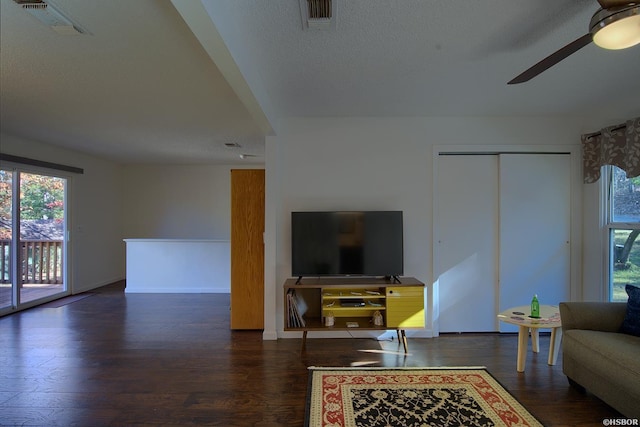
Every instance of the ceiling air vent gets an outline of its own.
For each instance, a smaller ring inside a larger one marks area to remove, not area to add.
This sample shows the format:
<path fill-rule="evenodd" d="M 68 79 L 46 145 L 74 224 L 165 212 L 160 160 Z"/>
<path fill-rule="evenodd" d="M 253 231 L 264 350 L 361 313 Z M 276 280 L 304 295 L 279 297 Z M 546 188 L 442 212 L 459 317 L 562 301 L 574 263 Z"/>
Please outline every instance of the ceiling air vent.
<path fill-rule="evenodd" d="M 299 0 L 300 6 L 303 29 L 306 30 L 331 30 L 335 29 L 335 21 L 336 7 L 335 0 Z"/>
<path fill-rule="evenodd" d="M 42 0 L 14 0 L 21 8 L 58 33 L 64 35 L 76 35 L 86 33 L 86 31 L 72 21 L 61 12 L 55 8 L 53 6 L 50 2 Z"/>

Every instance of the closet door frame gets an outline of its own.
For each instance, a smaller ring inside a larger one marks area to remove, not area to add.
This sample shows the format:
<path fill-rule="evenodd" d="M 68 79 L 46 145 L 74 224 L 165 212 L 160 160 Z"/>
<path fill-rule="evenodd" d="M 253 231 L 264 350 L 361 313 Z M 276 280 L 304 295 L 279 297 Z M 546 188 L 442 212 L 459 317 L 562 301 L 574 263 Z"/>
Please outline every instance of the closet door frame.
<path fill-rule="evenodd" d="M 582 277 L 581 259 L 582 237 L 582 217 L 581 213 L 582 202 L 581 154 L 580 144 L 574 145 L 437 145 L 433 147 L 432 158 L 433 170 L 432 185 L 432 200 L 437 200 L 438 176 L 438 160 L 441 154 L 535 154 L 549 153 L 570 155 L 570 210 L 571 214 L 570 237 L 570 288 L 569 292 L 571 300 L 582 300 L 582 289 L 580 285 Z M 438 242 L 442 236 L 438 228 L 439 218 L 437 206 L 433 203 L 432 208 L 433 228 L 432 251 L 432 283 L 437 283 L 439 277 L 443 272 L 437 271 L 440 264 L 438 249 Z M 429 315 L 433 326 L 434 337 L 439 335 L 439 297 L 436 285 Z"/>

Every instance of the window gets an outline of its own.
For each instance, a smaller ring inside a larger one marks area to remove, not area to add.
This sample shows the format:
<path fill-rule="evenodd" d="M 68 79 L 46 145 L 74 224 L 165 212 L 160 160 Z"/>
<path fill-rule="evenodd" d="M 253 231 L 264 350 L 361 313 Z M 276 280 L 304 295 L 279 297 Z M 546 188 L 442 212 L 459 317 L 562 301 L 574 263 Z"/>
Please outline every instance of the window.
<path fill-rule="evenodd" d="M 640 234 L 640 177 L 628 179 L 624 171 L 614 166 L 608 166 L 609 171 L 607 175 L 609 179 L 607 211 L 606 215 L 609 245 L 609 275 L 610 279 L 609 296 L 610 301 L 627 301 L 627 295 L 625 291 L 625 284 L 640 286 L 640 243 L 638 238 Z"/>

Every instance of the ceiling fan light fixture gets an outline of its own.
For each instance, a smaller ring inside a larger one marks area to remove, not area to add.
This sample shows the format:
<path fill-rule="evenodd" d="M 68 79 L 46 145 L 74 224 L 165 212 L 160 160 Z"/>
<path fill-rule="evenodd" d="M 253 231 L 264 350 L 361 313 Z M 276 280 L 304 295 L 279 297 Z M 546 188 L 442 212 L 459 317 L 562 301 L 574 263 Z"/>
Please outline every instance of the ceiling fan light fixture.
<path fill-rule="evenodd" d="M 591 20 L 589 28 L 593 38 L 593 42 L 600 47 L 607 49 L 624 49 L 640 43 L 640 4 L 632 3 L 626 6 L 601 9 L 594 14 Z"/>

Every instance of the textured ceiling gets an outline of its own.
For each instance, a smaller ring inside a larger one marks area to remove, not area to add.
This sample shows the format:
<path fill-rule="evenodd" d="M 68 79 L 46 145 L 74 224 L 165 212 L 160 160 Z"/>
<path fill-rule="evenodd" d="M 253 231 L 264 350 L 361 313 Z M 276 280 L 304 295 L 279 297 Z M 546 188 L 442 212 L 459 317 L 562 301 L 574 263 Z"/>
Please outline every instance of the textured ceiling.
<path fill-rule="evenodd" d="M 462 116 L 475 115 L 624 114 L 634 102 L 638 108 L 638 100 L 631 97 L 630 89 L 640 94 L 640 45 L 625 51 L 605 51 L 592 44 L 527 84 L 507 87 L 506 82 L 551 53 L 586 33 L 590 17 L 598 8 L 596 1 L 485 0 L 481 1 L 369 0 L 337 1 L 336 31 L 302 31 L 298 0 L 263 2 L 243 0 L 204 0 L 212 18 L 235 57 L 260 70 L 260 77 L 269 90 L 269 97 L 275 108 L 284 115 L 329 116 L 358 115 L 433 115 Z M 612 92 L 625 95 L 626 99 L 611 99 Z M 622 88 L 625 81 L 632 84 L 626 89 Z"/>
<path fill-rule="evenodd" d="M 111 158 L 122 162 L 219 163 L 240 162 L 238 153 L 256 154 L 250 162 L 263 162 L 264 136 L 277 132 L 278 119 L 290 116 L 581 116 L 615 120 L 640 115 L 640 46 L 622 51 L 606 51 L 591 44 L 528 83 L 507 87 L 506 82 L 539 60 L 586 33 L 590 17 L 597 8 L 596 0 L 561 0 L 540 2 L 535 0 L 336 0 L 336 28 L 329 31 L 303 31 L 299 0 L 55 0 L 57 6 L 91 33 L 83 36 L 60 36 L 27 14 L 11 0 L 1 0 L 0 49 L 0 107 L 2 131 Z M 241 149 L 225 148 L 227 142 L 239 142 Z"/>
<path fill-rule="evenodd" d="M 12 0 L 1 0 L 1 107 L 2 131 L 127 162 L 170 162 L 181 163 L 239 160 L 237 153 L 224 147 L 225 142 L 240 142 L 245 152 L 262 155 L 264 135 L 169 1 L 143 0 L 82 0 L 56 1 L 59 8 L 89 31 L 91 35 L 69 36 L 59 35 L 22 10 Z"/>

